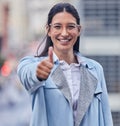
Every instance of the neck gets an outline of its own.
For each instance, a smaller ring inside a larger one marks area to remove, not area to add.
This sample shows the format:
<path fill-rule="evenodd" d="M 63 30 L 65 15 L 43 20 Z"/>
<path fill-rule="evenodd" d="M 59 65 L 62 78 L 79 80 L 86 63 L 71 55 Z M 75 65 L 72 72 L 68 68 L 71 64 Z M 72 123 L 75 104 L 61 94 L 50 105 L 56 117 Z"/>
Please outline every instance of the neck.
<path fill-rule="evenodd" d="M 74 63 L 78 63 L 77 59 L 73 52 L 71 53 L 67 52 L 69 53 L 62 53 L 64 52 L 60 53 L 56 53 L 55 51 L 55 53 L 59 59 L 59 60 L 63 60 L 69 64 Z"/>

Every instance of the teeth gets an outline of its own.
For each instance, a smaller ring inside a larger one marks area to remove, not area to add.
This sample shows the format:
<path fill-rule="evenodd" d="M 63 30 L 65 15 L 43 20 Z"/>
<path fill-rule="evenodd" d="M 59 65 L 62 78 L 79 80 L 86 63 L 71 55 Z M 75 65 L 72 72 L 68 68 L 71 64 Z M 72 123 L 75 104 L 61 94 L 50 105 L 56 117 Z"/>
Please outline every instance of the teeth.
<path fill-rule="evenodd" d="M 59 40 L 62 42 L 66 42 L 70 41 L 66 39 L 64 40 Z"/>

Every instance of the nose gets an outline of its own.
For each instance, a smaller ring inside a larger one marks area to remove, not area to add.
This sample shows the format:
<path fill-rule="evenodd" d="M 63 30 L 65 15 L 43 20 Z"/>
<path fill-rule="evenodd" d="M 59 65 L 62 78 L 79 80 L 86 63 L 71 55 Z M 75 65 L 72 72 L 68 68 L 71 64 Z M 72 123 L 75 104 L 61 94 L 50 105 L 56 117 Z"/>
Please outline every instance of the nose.
<path fill-rule="evenodd" d="M 63 27 L 61 31 L 61 35 L 63 36 L 67 36 L 68 34 L 67 28 L 65 27 Z"/>

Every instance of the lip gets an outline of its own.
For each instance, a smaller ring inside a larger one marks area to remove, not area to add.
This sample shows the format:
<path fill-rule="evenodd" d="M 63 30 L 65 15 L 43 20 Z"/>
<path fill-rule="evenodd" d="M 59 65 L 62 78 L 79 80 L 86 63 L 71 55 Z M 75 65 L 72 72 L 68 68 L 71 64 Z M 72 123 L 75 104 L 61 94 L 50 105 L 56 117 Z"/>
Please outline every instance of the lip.
<path fill-rule="evenodd" d="M 60 42 L 63 43 L 67 43 L 71 41 L 70 37 L 69 39 L 56 39 Z"/>
<path fill-rule="evenodd" d="M 69 44 L 71 39 L 57 39 L 60 44 L 63 45 L 68 45 Z"/>

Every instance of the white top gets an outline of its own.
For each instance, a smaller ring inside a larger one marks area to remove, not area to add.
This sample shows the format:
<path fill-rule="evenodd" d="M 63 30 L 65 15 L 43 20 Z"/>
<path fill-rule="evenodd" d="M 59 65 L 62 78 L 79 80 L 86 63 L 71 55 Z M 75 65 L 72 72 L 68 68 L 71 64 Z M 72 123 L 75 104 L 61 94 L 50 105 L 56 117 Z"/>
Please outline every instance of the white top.
<path fill-rule="evenodd" d="M 73 106 L 74 117 L 75 119 L 77 108 L 77 101 L 79 96 L 80 86 L 80 61 L 79 57 L 77 57 L 78 63 L 71 63 L 70 65 L 66 62 L 62 60 L 61 62 L 60 60 L 60 66 L 63 71 L 64 74 L 68 83 L 71 93 Z M 54 53 L 54 57 L 56 60 L 56 58 L 58 59 L 56 55 Z"/>

